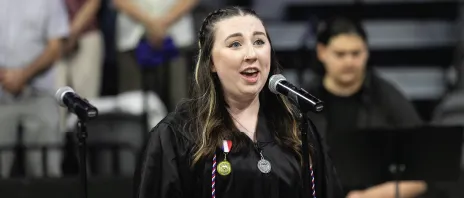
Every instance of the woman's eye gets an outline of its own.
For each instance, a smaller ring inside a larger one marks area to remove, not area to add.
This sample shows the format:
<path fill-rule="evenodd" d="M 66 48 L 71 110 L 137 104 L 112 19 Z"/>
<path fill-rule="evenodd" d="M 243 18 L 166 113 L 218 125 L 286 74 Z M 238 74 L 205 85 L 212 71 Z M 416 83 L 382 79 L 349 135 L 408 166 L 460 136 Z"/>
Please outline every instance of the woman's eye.
<path fill-rule="evenodd" d="M 263 40 L 259 39 L 255 41 L 255 44 L 260 45 L 266 44 L 265 43 Z"/>
<path fill-rule="evenodd" d="M 235 41 L 228 46 L 231 47 L 235 48 L 241 46 L 241 44 L 237 41 Z"/>

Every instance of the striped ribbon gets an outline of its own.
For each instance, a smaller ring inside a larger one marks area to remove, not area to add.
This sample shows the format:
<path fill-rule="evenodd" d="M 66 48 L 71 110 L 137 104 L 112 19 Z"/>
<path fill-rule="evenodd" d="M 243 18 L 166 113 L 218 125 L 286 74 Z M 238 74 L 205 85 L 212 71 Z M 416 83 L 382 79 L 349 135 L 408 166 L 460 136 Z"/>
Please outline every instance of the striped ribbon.
<path fill-rule="evenodd" d="M 216 153 L 215 153 L 213 158 L 212 173 L 212 198 L 215 198 L 215 188 L 216 172 L 216 166 L 217 168 L 216 159 Z"/>
<path fill-rule="evenodd" d="M 312 163 L 310 166 L 311 182 L 311 186 L 313 198 L 316 198 L 316 194 L 315 183 L 314 170 L 313 172 Z"/>

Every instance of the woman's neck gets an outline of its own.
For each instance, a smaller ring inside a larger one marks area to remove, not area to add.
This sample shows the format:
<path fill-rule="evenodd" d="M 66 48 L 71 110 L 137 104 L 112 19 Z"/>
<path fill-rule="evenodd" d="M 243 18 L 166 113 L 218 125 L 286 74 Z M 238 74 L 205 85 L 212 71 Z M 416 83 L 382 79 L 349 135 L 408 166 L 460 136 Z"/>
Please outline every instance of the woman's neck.
<path fill-rule="evenodd" d="M 236 117 L 240 117 L 248 115 L 257 115 L 259 111 L 260 104 L 259 100 L 259 96 L 257 94 L 257 96 L 251 99 L 247 99 L 235 97 L 226 97 L 226 103 L 227 103 L 229 107 L 229 111 L 232 115 Z"/>
<path fill-rule="evenodd" d="M 333 94 L 337 96 L 341 96 L 345 97 L 353 95 L 361 89 L 364 80 L 360 80 L 356 82 L 349 84 L 345 84 L 337 83 L 336 81 L 329 77 L 325 76 L 323 80 L 323 85 L 326 90 Z"/>
<path fill-rule="evenodd" d="M 243 100 L 243 98 L 226 97 L 226 101 L 229 107 L 228 110 L 236 126 L 240 131 L 245 133 L 252 141 L 256 141 L 256 128 L 258 120 L 259 109 L 260 107 L 259 96 L 256 96 L 255 98 L 247 100 Z"/>

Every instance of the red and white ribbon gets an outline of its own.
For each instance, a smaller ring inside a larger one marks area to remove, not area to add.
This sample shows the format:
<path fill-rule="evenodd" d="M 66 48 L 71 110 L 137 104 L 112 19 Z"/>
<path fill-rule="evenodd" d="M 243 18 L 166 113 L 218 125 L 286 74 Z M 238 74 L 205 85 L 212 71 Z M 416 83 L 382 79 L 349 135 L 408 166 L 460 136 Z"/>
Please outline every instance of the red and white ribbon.
<path fill-rule="evenodd" d="M 223 140 L 223 144 L 222 148 L 223 152 L 228 153 L 230 152 L 232 145 L 232 141 L 228 140 Z"/>

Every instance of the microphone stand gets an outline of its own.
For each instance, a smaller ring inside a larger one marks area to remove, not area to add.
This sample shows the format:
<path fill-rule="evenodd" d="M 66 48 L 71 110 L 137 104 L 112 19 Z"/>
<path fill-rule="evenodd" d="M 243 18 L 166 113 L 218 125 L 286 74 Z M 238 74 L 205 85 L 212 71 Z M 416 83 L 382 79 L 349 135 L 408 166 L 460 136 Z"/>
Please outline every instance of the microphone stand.
<path fill-rule="evenodd" d="M 309 174 L 310 176 L 309 169 L 309 158 L 308 137 L 307 130 L 309 126 L 308 122 L 308 118 L 309 119 L 306 112 L 302 112 L 304 113 L 301 113 L 300 118 L 302 121 L 300 127 L 302 143 L 303 166 L 302 170 L 303 176 L 304 196 L 305 197 L 311 197 L 308 195 L 311 195 L 310 188 L 308 188 L 310 184 L 309 182 L 310 180 Z"/>
<path fill-rule="evenodd" d="M 400 191 L 399 184 L 401 180 L 402 174 L 405 168 L 403 164 L 402 166 L 400 159 L 401 149 L 400 145 L 397 145 L 395 140 L 397 140 L 398 136 L 396 135 L 391 135 L 394 137 L 390 137 L 392 141 L 391 145 L 393 148 L 394 160 L 394 164 L 390 167 L 390 171 L 393 176 L 395 180 L 395 198 L 400 198 Z"/>
<path fill-rule="evenodd" d="M 79 118 L 79 120 L 77 124 L 78 131 L 77 132 L 78 143 L 80 160 L 79 163 L 81 186 L 81 192 L 82 198 L 87 198 L 88 196 L 87 181 L 87 168 L 86 145 L 87 131 L 86 120 L 84 119 Z"/>
<path fill-rule="evenodd" d="M 78 118 L 77 129 L 77 133 L 76 135 L 78 140 L 79 154 L 80 161 L 79 162 L 79 169 L 81 185 L 81 197 L 84 198 L 88 198 L 88 194 L 87 173 L 87 149 L 86 138 L 88 137 L 87 128 L 87 123 L 90 119 L 94 119 L 96 117 L 89 117 L 89 114 L 81 114 L 75 113 Z M 85 99 L 83 99 L 87 102 L 89 101 Z M 69 110 L 72 112 L 70 108 Z"/>
<path fill-rule="evenodd" d="M 75 114 L 78 118 L 76 135 L 78 140 L 79 160 L 79 168 L 81 184 L 81 193 L 83 198 L 88 198 L 87 177 L 87 158 L 86 154 L 87 150 L 86 139 L 88 135 L 87 132 L 87 126 L 86 122 L 90 120 L 95 119 L 98 115 L 98 110 L 95 106 L 90 105 L 88 100 L 84 98 L 81 98 L 75 94 L 72 94 L 66 97 L 64 96 L 68 93 L 73 93 L 72 89 L 68 87 L 63 89 L 59 89 L 56 94 L 58 100 L 61 106 L 67 106 L 68 112 Z"/>
<path fill-rule="evenodd" d="M 303 102 L 298 102 L 298 99 L 294 100 L 289 100 L 291 101 L 299 108 L 301 112 L 300 115 L 301 123 L 300 127 L 302 143 L 303 166 L 302 172 L 303 174 L 304 196 L 305 197 L 311 197 L 312 192 L 311 194 L 310 182 L 311 180 L 309 171 L 310 165 L 310 161 L 309 159 L 310 155 L 309 151 L 308 134 L 308 128 L 310 133 L 314 135 L 319 133 L 318 132 L 316 128 L 316 127 L 309 123 L 311 122 L 307 114 L 311 111 L 313 111 L 313 107 L 309 106 Z M 322 109 L 323 107 L 321 104 L 320 108 Z M 314 166 L 313 169 L 314 171 Z"/>

